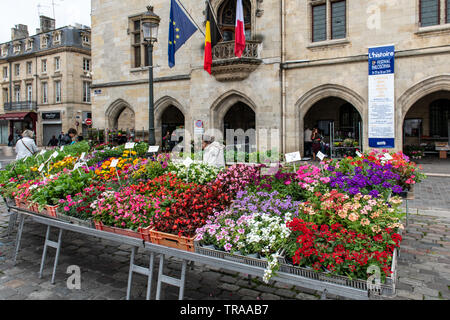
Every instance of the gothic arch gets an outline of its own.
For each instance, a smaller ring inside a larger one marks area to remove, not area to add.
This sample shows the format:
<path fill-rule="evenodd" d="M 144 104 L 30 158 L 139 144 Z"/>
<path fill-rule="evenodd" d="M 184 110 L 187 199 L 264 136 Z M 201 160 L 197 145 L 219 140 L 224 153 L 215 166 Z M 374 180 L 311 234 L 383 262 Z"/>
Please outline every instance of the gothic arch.
<path fill-rule="evenodd" d="M 304 118 L 307 113 L 315 104 L 323 99 L 330 97 L 334 97 L 339 98 L 353 105 L 360 114 L 363 124 L 366 123 L 366 115 L 364 109 L 366 102 L 363 97 L 354 91 L 346 87 L 335 84 L 325 84 L 320 86 L 319 86 L 312 89 L 303 95 L 295 104 L 296 116 L 295 120 L 298 139 L 296 139 L 297 146 L 297 150 L 303 150 L 304 120 Z M 363 126 L 364 130 L 363 137 L 366 137 L 367 126 Z"/>
<path fill-rule="evenodd" d="M 438 91 L 450 91 L 450 74 L 445 74 L 437 76 L 430 77 L 417 83 L 410 88 L 405 91 L 398 100 L 398 110 L 401 110 L 401 123 L 403 123 L 405 117 L 410 108 L 418 101 L 428 95 Z"/>
<path fill-rule="evenodd" d="M 211 128 L 218 129 L 219 131 L 223 131 L 224 124 L 223 120 L 226 114 L 231 107 L 237 103 L 240 102 L 244 103 L 252 109 L 255 114 L 256 120 L 256 128 L 258 128 L 258 116 L 257 107 L 255 103 L 246 95 L 235 90 L 231 90 L 223 94 L 215 100 L 210 109 L 210 118 Z"/>
<path fill-rule="evenodd" d="M 134 110 L 129 103 L 122 99 L 118 99 L 111 103 L 110 105 L 107 109 L 105 113 L 108 123 L 108 128 L 112 129 L 117 127 L 118 120 L 122 112 L 126 109 L 130 109 L 133 113 L 134 115 Z M 133 129 L 135 126 L 135 124 L 133 124 Z"/>
<path fill-rule="evenodd" d="M 188 118 L 188 114 L 182 104 L 175 99 L 169 96 L 164 96 L 156 101 L 154 110 L 155 114 L 155 138 L 157 143 L 162 143 L 162 130 L 161 132 L 162 124 L 162 117 L 165 111 L 171 106 L 175 107 L 183 114 L 184 118 L 184 125 L 185 129 L 190 130 L 186 124 L 192 122 Z"/>
<path fill-rule="evenodd" d="M 256 16 L 257 2 L 261 0 L 247 0 L 250 2 L 251 8 L 251 32 L 252 38 L 255 33 L 256 29 Z M 219 9 L 224 2 L 229 0 L 211 0 L 210 2 L 213 10 L 217 17 L 218 11 Z"/>

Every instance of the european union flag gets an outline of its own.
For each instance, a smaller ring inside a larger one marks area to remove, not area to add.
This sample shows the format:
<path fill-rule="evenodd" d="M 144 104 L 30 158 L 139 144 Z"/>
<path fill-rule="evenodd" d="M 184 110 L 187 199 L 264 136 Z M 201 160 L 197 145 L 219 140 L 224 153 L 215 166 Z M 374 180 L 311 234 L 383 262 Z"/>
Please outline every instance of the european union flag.
<path fill-rule="evenodd" d="M 197 29 L 191 21 L 182 10 L 175 0 L 171 0 L 170 18 L 169 29 L 168 53 L 169 59 L 169 67 L 172 68 L 175 64 L 175 52 L 194 34 Z"/>

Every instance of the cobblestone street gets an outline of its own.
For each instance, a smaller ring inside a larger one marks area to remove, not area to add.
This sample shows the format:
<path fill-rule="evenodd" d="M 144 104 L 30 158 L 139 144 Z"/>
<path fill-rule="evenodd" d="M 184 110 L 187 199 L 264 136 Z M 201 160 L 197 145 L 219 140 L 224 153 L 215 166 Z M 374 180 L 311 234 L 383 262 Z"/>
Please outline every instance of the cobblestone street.
<path fill-rule="evenodd" d="M 54 249 L 50 249 L 46 262 L 42 279 L 38 278 L 46 227 L 29 220 L 25 220 L 21 249 L 18 255 L 16 267 L 12 265 L 11 258 L 13 253 L 16 230 L 7 238 L 8 215 L 2 203 L 0 223 L 0 299 L 80 299 L 84 300 L 101 299 L 125 299 L 129 266 L 130 247 L 112 242 L 71 232 L 64 232 L 63 243 L 54 285 L 50 283 L 53 264 Z M 415 203 L 430 201 L 419 208 L 409 205 L 408 223 L 402 244 L 398 265 L 398 276 L 397 295 L 388 299 L 450 299 L 450 214 L 445 206 L 448 201 L 448 178 L 440 178 L 432 177 L 415 188 Z M 315 300 L 320 298 L 319 292 L 275 282 L 265 285 L 261 279 L 249 279 L 245 275 L 195 264 L 192 268 L 188 268 L 186 279 L 185 299 L 222 299 L 267 300 L 290 299 Z M 145 299 L 147 278 L 136 273 L 133 277 L 133 284 L 131 298 L 136 300 Z M 81 290 L 68 289 L 66 283 L 69 276 L 66 272 L 69 265 L 78 265 L 81 270 Z M 181 264 L 173 258 L 165 265 L 165 274 L 179 277 Z M 178 299 L 178 288 L 163 284 L 162 299 Z M 148 262 L 148 254 L 138 253 L 137 264 L 145 266 Z M 441 200 L 433 202 L 430 198 L 438 194 Z M 152 298 L 155 297 L 156 288 L 155 281 L 152 287 Z M 154 276 L 156 277 L 159 268 L 155 265 Z M 422 215 L 423 210 L 435 215 Z M 54 229 L 53 239 L 58 237 Z M 428 188 L 432 191 L 425 192 Z"/>

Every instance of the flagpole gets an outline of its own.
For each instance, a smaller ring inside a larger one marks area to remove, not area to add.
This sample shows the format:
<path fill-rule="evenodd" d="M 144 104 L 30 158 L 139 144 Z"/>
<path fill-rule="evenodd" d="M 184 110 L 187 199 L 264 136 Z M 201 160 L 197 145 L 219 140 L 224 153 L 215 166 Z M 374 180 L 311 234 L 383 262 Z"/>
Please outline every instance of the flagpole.
<path fill-rule="evenodd" d="M 190 17 L 192 22 L 196 25 L 197 29 L 203 34 L 204 37 L 205 35 L 201 29 L 197 24 L 193 18 L 190 14 L 186 9 L 182 3 L 181 0 L 178 0 L 178 2 L 184 10 L 186 14 Z"/>
<path fill-rule="evenodd" d="M 211 4 L 209 0 L 207 0 L 207 4 L 208 4 L 213 15 L 213 17 L 215 20 L 216 25 L 221 37 L 223 40 L 223 35 L 219 27 L 217 26 L 219 26 L 217 18 Z"/>

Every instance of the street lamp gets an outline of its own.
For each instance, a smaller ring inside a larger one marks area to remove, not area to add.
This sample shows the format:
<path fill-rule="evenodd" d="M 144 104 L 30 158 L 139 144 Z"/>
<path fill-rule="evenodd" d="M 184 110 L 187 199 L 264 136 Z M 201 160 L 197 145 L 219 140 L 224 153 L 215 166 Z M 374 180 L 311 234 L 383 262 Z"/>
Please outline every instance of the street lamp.
<path fill-rule="evenodd" d="M 155 139 L 154 116 L 154 105 L 153 82 L 153 44 L 157 41 L 158 29 L 160 21 L 160 17 L 156 15 L 153 11 L 153 6 L 147 6 L 147 11 L 141 17 L 141 23 L 143 36 L 144 40 L 147 44 L 148 53 L 149 71 L 149 145 L 155 145 L 156 143 Z"/>

